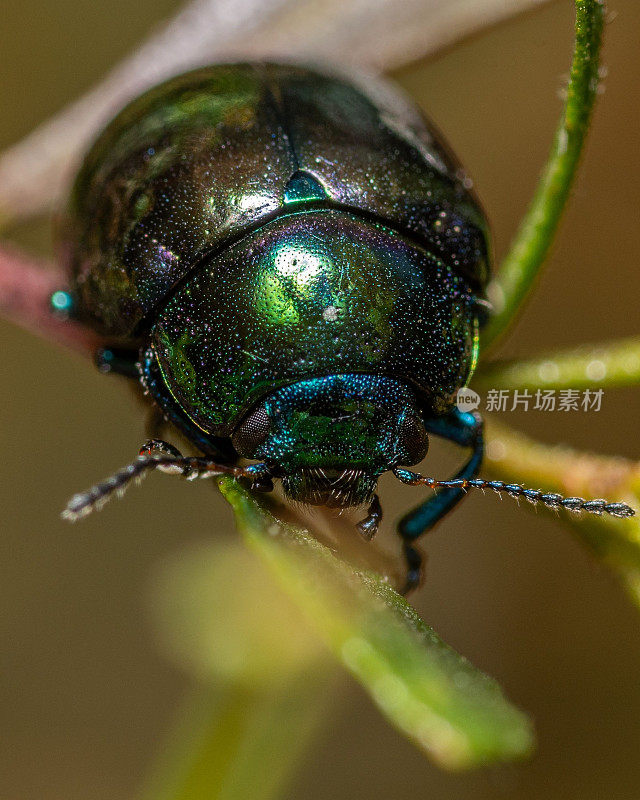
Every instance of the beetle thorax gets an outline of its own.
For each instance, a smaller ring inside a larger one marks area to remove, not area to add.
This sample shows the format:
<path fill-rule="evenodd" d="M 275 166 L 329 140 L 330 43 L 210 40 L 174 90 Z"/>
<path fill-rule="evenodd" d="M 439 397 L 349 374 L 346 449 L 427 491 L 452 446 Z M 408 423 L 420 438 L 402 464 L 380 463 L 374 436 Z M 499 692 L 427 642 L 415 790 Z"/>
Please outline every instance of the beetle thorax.
<path fill-rule="evenodd" d="M 246 415 L 234 433 L 233 442 L 239 453 L 245 457 L 263 460 L 282 478 L 284 490 L 291 499 L 309 504 L 336 507 L 354 506 L 368 501 L 375 491 L 378 477 L 393 465 L 418 463 L 426 454 L 428 441 L 412 391 L 400 382 L 386 377 L 363 375 L 337 375 L 298 382 L 274 391 Z"/>

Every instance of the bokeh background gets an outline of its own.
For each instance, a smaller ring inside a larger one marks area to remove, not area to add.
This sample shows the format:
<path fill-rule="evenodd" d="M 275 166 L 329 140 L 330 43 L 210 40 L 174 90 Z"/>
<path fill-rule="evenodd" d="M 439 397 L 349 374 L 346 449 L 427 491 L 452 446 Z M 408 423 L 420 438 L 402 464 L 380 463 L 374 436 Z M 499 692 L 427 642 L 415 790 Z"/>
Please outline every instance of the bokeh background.
<path fill-rule="evenodd" d="M 144 437 L 144 418 L 128 387 L 118 380 L 100 375 L 79 359 L 2 322 L 0 536 L 0 599 L 2 746 L 0 796 L 9 800 L 115 800 L 132 797 L 189 690 L 190 678 L 163 655 L 153 631 L 150 587 L 163 562 L 212 539 L 234 538 L 231 513 L 210 488 L 158 477 L 83 523 L 71 528 L 57 517 L 68 496 L 128 460 Z M 327 798 L 470 799 L 638 798 L 640 782 L 640 618 L 616 583 L 550 514 L 520 511 L 514 503 L 474 495 L 428 539 L 429 575 L 414 603 L 445 640 L 502 683 L 511 699 L 534 715 L 540 746 L 531 762 L 453 777 L 438 770 L 384 722 L 362 691 L 345 676 L 328 722 L 299 769 L 285 796 L 299 800 Z M 603 60 L 609 71 L 597 108 L 584 162 L 559 237 L 538 290 L 502 352 L 522 357 L 557 347 L 636 334 L 639 326 L 640 110 L 640 7 L 635 0 L 611 0 Z M 573 3 L 561 0 L 469 39 L 436 58 L 405 68 L 394 76 L 433 117 L 472 174 L 493 225 L 496 255 L 503 253 L 532 192 L 559 114 L 572 41 Z M 3 6 L 0 36 L 1 82 L 0 147 L 7 146 L 89 87 L 176 7 L 170 0 L 85 4 L 74 0 L 25 0 Z M 541 439 L 639 458 L 640 392 L 608 390 L 600 413 L 506 414 L 502 417 Z M 52 250 L 49 224 L 12 231 L 14 238 L 45 254 Z M 412 496 L 388 484 L 384 497 L 388 518 L 398 515 Z M 433 472 L 448 460 L 436 453 L 430 462 Z"/>

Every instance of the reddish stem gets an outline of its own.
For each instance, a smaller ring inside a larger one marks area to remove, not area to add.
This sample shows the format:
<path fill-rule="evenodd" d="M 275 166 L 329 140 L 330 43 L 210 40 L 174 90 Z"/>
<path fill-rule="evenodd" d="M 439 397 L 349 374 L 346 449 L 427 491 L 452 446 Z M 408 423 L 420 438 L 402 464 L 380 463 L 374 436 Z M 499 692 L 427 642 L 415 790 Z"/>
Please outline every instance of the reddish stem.
<path fill-rule="evenodd" d="M 0 247 L 0 314 L 24 328 L 48 340 L 65 346 L 90 357 L 101 342 L 98 335 L 76 322 L 57 316 L 51 311 L 50 298 L 53 292 L 66 287 L 67 281 L 63 272 L 46 261 L 26 255 L 14 247 L 5 244 Z"/>

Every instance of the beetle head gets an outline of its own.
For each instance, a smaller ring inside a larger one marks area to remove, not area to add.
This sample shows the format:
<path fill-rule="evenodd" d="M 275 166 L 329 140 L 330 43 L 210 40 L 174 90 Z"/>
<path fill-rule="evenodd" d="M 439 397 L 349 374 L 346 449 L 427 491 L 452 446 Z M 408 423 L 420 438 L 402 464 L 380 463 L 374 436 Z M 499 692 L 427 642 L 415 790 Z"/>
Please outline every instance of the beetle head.
<path fill-rule="evenodd" d="M 403 384 L 387 377 L 362 375 L 336 375 L 301 381 L 274 391 L 245 415 L 232 437 L 233 445 L 241 455 L 266 462 L 274 475 L 282 478 L 284 490 L 291 499 L 308 504 L 341 507 L 360 505 L 372 498 L 379 475 L 397 464 L 412 465 L 422 461 L 428 449 L 428 439 L 413 393 Z"/>

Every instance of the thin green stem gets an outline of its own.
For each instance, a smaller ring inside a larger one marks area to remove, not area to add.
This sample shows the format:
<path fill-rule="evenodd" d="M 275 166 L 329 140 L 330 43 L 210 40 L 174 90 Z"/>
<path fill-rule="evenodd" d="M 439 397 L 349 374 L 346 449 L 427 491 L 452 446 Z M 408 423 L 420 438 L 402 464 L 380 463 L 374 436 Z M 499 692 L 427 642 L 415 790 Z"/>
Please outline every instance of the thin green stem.
<path fill-rule="evenodd" d="M 547 491 L 592 498 L 601 497 L 626 502 L 640 512 L 640 463 L 617 457 L 604 456 L 577 451 L 565 446 L 542 444 L 489 418 L 486 422 L 487 444 L 487 469 L 502 480 L 521 483 Z M 572 522 L 577 538 L 601 560 L 618 573 L 633 600 L 640 606 L 640 515 L 624 520 L 601 517 L 562 514 L 566 520 Z"/>
<path fill-rule="evenodd" d="M 582 389 L 595 387 L 617 387 L 640 385 L 640 337 L 630 337 L 622 340 L 594 345 L 586 345 L 564 351 L 553 352 L 530 361 L 490 362 L 482 367 L 474 378 L 474 386 L 485 389 L 532 389 L 552 387 L 559 389 Z"/>
<path fill-rule="evenodd" d="M 181 718 L 167 743 L 163 754 L 140 796 L 141 800 L 267 800 L 283 795 L 282 791 L 324 715 L 323 709 L 328 708 L 326 700 L 329 670 L 323 673 L 315 670 L 282 681 L 250 686 L 245 683 L 202 686 L 186 705 Z"/>
<path fill-rule="evenodd" d="M 575 46 L 564 112 L 555 136 L 550 155 L 533 199 L 489 292 L 495 313 L 482 336 L 485 346 L 506 330 L 531 288 L 551 245 L 574 178 L 588 128 L 590 117 L 597 91 L 599 72 L 599 55 L 604 16 L 603 0 L 576 0 Z"/>

